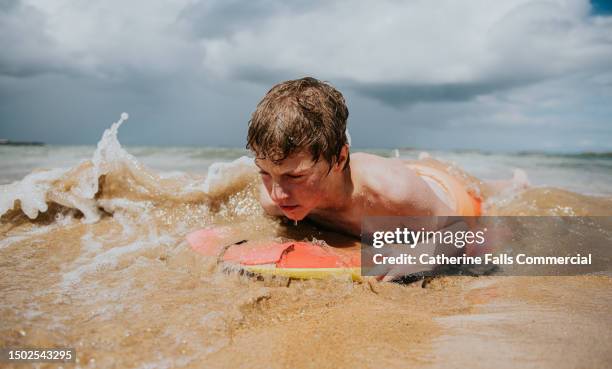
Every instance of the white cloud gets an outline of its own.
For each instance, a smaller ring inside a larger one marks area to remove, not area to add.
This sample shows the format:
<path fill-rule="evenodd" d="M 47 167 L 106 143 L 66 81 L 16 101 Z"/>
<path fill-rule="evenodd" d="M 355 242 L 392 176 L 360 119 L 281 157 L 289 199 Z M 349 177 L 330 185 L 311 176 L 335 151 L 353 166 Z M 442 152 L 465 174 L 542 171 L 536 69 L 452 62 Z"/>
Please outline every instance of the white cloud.
<path fill-rule="evenodd" d="M 77 2 L 69 0 L 25 0 L 0 13 L 0 25 L 2 31 L 1 45 L 12 51 L 0 56 L 1 73 L 18 74 L 10 71 L 22 71 L 25 75 L 57 71 L 83 74 L 101 78 L 124 78 L 125 71 L 148 73 L 152 75 L 169 74 L 186 66 L 199 64 L 201 48 L 185 39 L 172 27 L 178 13 L 188 1 L 131 1 Z M 23 65 L 32 65 L 24 70 Z"/>
<path fill-rule="evenodd" d="M 441 127 L 482 132 L 490 127 L 513 128 L 565 129 L 569 141 L 583 128 L 583 143 L 599 147 L 610 140 L 611 108 L 604 100 L 612 98 L 612 17 L 592 16 L 588 0 L 442 0 L 434 1 L 358 0 L 285 2 L 270 0 L 145 0 L 89 2 L 72 0 L 0 0 L 0 48 L 9 51 L 0 53 L 0 96 L 8 96 L 13 103 L 0 101 L 4 121 L 32 122 L 30 96 L 37 96 L 40 117 L 52 116 L 60 122 L 74 106 L 55 103 L 57 86 L 70 86 L 80 101 L 89 101 L 82 109 L 105 109 L 131 100 L 161 128 L 150 136 L 161 136 L 170 110 L 195 127 L 208 119 L 218 125 L 226 111 L 241 112 L 234 119 L 246 119 L 262 93 L 279 80 L 309 75 L 332 81 L 351 99 L 351 124 L 363 135 L 379 146 L 397 139 L 400 146 L 405 138 L 384 133 L 392 128 L 406 127 L 411 133 L 416 126 L 438 138 Z M 493 147 L 505 139 L 494 131 L 486 141 Z M 242 146 L 242 136 L 237 133 L 235 144 Z M 162 92 L 154 99 L 148 99 L 154 91 Z M 452 142 L 452 135 L 438 140 Z M 243 127 L 236 121 L 236 133 Z M 65 101 L 77 100 L 65 95 Z"/>
<path fill-rule="evenodd" d="M 271 17 L 227 36 L 202 41 L 206 51 L 204 63 L 209 70 L 220 75 L 249 77 L 249 73 L 287 71 L 294 74 L 307 73 L 335 80 L 346 80 L 362 84 L 450 85 L 463 84 L 492 84 L 486 91 L 502 84 L 525 83 L 568 73 L 585 68 L 604 68 L 612 58 L 612 22 L 607 19 L 589 17 L 589 2 L 576 0 L 542 1 L 515 0 L 502 2 L 485 0 L 465 1 L 444 0 L 435 2 L 427 1 L 406 2 L 390 1 L 341 1 L 289 17 Z"/>
<path fill-rule="evenodd" d="M 15 74 L 42 71 L 65 70 L 111 78 L 124 72 L 170 75 L 188 70 L 194 73 L 205 72 L 212 76 L 272 82 L 277 78 L 307 74 L 353 84 L 375 96 L 396 93 L 394 86 L 413 88 L 417 95 L 431 95 L 430 100 L 454 100 L 554 77 L 584 69 L 597 70 L 606 69 L 612 57 L 612 19 L 590 17 L 588 0 L 510 0 L 502 2 L 483 0 L 459 1 L 451 0 L 406 2 L 390 0 L 377 1 L 359 0 L 313 3 L 310 8 L 301 3 L 291 6 L 268 0 L 248 2 L 176 0 L 77 2 L 70 0 L 24 0 L 1 14 L 2 46 L 10 45 L 11 52 L 0 57 L 0 64 L 4 73 Z M 429 90 L 428 85 L 452 91 L 446 94 Z"/>

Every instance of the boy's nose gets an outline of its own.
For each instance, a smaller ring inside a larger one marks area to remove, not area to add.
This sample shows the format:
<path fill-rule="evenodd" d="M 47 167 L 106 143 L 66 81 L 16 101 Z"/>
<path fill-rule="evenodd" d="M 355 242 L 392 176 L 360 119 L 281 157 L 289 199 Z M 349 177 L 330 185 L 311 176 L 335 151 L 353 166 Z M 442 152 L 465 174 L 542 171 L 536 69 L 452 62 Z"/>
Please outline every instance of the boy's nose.
<path fill-rule="evenodd" d="M 272 186 L 271 195 L 270 193 L 271 198 L 274 202 L 278 203 L 289 198 L 289 194 L 279 185 L 277 183 L 273 183 Z"/>

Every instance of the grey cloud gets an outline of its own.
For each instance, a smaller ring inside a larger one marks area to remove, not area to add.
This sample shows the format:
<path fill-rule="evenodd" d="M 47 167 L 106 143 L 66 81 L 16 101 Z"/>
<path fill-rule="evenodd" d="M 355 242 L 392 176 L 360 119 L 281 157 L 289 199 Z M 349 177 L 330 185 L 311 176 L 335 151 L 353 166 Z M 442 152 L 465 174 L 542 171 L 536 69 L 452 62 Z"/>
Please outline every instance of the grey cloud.
<path fill-rule="evenodd" d="M 309 74 L 285 68 L 283 69 L 280 68 L 272 69 L 257 65 L 243 65 L 233 71 L 231 77 L 238 80 L 242 80 L 267 86 L 271 86 L 282 81 L 300 78 L 308 75 Z M 314 77 L 321 78 L 321 77 L 314 76 Z"/>
<path fill-rule="evenodd" d="M 345 80 L 347 85 L 363 95 L 396 107 L 422 102 L 466 101 L 478 96 L 515 88 L 589 70 L 593 73 L 605 73 L 611 70 L 609 61 L 612 56 L 610 33 L 612 25 L 609 21 L 589 19 L 587 2 L 553 2 L 531 1 L 512 5 L 497 18 L 485 16 L 496 7 L 482 4 L 481 23 L 487 23 L 486 27 L 472 24 L 472 31 L 467 31 L 462 20 L 449 18 L 447 34 L 458 33 L 458 38 L 447 37 L 436 47 L 429 47 L 439 42 L 437 36 L 427 43 L 405 23 L 413 16 L 410 6 L 435 20 L 435 14 L 425 11 L 416 4 L 399 3 L 396 10 L 400 16 L 394 18 L 393 9 L 378 13 L 381 20 L 379 26 L 370 28 L 359 23 L 357 17 L 340 19 L 320 11 L 305 18 L 296 18 L 294 22 L 282 22 L 262 16 L 258 24 L 245 23 L 241 26 L 250 32 L 251 37 L 236 39 L 227 38 L 225 43 L 214 44 L 210 49 L 214 56 L 210 58 L 212 66 L 224 65 L 220 69 L 230 77 L 263 84 L 271 84 L 285 79 L 314 74 L 316 78 Z M 348 28 L 351 32 L 316 32 L 334 26 Z M 286 47 L 277 47 L 278 43 L 283 41 L 279 34 L 295 39 L 295 43 L 287 42 Z M 318 29 L 308 30 L 303 28 L 310 23 L 314 24 L 321 19 L 325 19 Z M 365 8 L 356 6 L 356 15 L 364 16 Z M 393 27 L 387 27 L 384 19 L 394 20 Z M 376 72 L 376 68 L 389 71 L 388 75 Z M 371 14 L 377 14 L 377 8 L 371 7 Z M 335 7 L 330 13 L 341 14 Z M 405 47 L 398 46 L 397 41 L 404 42 Z M 343 62 L 347 68 L 339 67 Z"/>
<path fill-rule="evenodd" d="M 0 49 L 5 51 L 0 54 L 0 75 L 4 75 L 16 77 L 25 77 L 43 73 L 63 70 L 62 57 L 55 52 L 53 44 L 44 31 L 46 19 L 38 10 L 22 4 L 16 0 L 3 0 L 0 4 Z"/>
<path fill-rule="evenodd" d="M 296 1 L 262 0 L 243 1 L 237 0 L 219 0 L 215 1 L 197 1 L 186 6 L 179 14 L 177 18 L 177 24 L 186 27 L 195 38 L 204 38 L 227 37 L 238 30 L 255 27 L 269 18 L 303 12 L 317 7 L 320 2 L 302 0 Z"/>
<path fill-rule="evenodd" d="M 133 11 L 114 14 L 114 18 L 106 20 L 98 16 L 99 7 L 73 6 L 62 6 L 52 3 L 41 6 L 13 0 L 0 0 L 0 50 L 9 50 L 0 54 L 0 76 L 27 78 L 44 74 L 60 74 L 76 78 L 87 77 L 111 84 L 118 83 L 137 86 L 144 84 L 162 86 L 162 81 L 186 74 L 197 74 L 202 52 L 196 41 L 183 39 L 180 34 L 164 23 L 165 19 L 173 20 L 175 15 L 159 15 L 149 8 L 150 14 L 134 14 Z M 109 8 L 114 11 L 112 2 L 100 6 Z M 70 27 L 74 23 L 74 32 Z"/>
<path fill-rule="evenodd" d="M 401 107 L 420 102 L 462 102 L 470 100 L 480 95 L 493 93 L 522 85 L 528 83 L 528 81 L 493 81 L 437 84 L 377 83 L 346 83 L 347 86 L 361 94 L 379 101 L 382 103 L 395 107 Z"/>
<path fill-rule="evenodd" d="M 501 20 L 491 16 L 491 12 L 505 7 L 482 0 L 467 3 L 471 16 L 480 19 L 476 24 L 460 17 L 466 5 L 450 1 L 433 6 L 426 2 L 347 2 L 214 1 L 167 2 L 162 0 L 123 3 L 119 0 L 86 5 L 31 1 L 29 6 L 14 0 L 0 0 L 0 49 L 9 51 L 0 53 L 0 137 L 56 143 L 95 143 L 103 129 L 123 111 L 130 112 L 131 120 L 121 130 L 121 140 L 128 144 L 201 145 L 243 146 L 246 124 L 255 105 L 272 85 L 280 81 L 310 75 L 334 83 L 345 95 L 351 112 L 350 127 L 356 146 L 400 147 L 404 146 L 447 147 L 460 145 L 512 149 L 521 143 L 527 148 L 538 148 L 539 138 L 550 131 L 552 141 L 573 143 L 574 136 L 590 138 L 591 128 L 594 146 L 610 140 L 611 68 L 610 17 L 567 22 L 564 17 L 545 17 L 552 12 L 524 7 Z M 437 7 L 445 9 L 443 24 L 432 33 L 433 23 L 441 17 Z M 535 129 L 540 129 L 540 137 L 525 137 Z M 491 17 L 500 21 L 491 29 Z M 535 21 L 529 14 L 538 11 Z M 558 81 L 568 75 L 574 79 Z"/>
<path fill-rule="evenodd" d="M 15 8 L 19 5 L 20 1 L 21 0 L 0 0 L 0 11 L 6 11 L 11 10 Z"/>
<path fill-rule="evenodd" d="M 532 79 L 520 78 L 501 80 L 475 81 L 460 83 L 423 84 L 407 83 L 377 83 L 373 82 L 367 83 L 343 79 L 333 79 L 329 81 L 343 89 L 350 89 L 363 96 L 376 100 L 383 104 L 397 108 L 411 105 L 420 102 L 461 102 L 468 101 L 480 95 L 493 93 L 536 82 Z M 233 78 L 267 86 L 271 86 L 281 81 L 299 78 L 311 75 L 308 71 L 299 71 L 287 69 L 272 69 L 257 65 L 241 65 L 231 72 Z M 315 79 L 328 80 L 325 75 L 312 75 Z"/>
<path fill-rule="evenodd" d="M 273 69 L 260 65 L 241 65 L 232 70 L 231 75 L 233 79 L 246 81 L 266 86 L 271 86 L 281 81 L 309 76 L 323 80 L 327 80 L 340 87 L 353 90 L 361 95 L 375 100 L 392 107 L 399 108 L 422 102 L 461 102 L 468 101 L 480 95 L 489 94 L 535 83 L 540 79 L 535 76 L 508 76 L 504 79 L 495 79 L 457 83 L 422 84 L 397 82 L 397 83 L 363 82 L 351 80 L 334 78 L 323 74 L 312 74 L 307 71 L 287 68 L 279 68 Z"/>

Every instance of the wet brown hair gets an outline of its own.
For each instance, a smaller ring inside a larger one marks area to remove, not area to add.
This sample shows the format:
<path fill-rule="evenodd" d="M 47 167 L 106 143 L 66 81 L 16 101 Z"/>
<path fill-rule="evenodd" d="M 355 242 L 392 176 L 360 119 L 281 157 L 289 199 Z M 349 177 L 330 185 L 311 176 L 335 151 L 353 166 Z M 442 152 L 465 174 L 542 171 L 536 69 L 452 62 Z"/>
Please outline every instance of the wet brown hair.
<path fill-rule="evenodd" d="M 347 143 L 346 126 L 349 113 L 343 95 L 330 84 L 311 77 L 307 77 L 299 79 L 286 81 L 273 86 L 259 103 L 249 122 L 247 141 L 247 148 L 253 151 L 258 158 L 267 158 L 277 163 L 303 148 L 308 148 L 315 163 L 321 157 L 331 164 L 337 161 L 343 146 Z M 344 169 L 348 167 L 348 157 Z"/>

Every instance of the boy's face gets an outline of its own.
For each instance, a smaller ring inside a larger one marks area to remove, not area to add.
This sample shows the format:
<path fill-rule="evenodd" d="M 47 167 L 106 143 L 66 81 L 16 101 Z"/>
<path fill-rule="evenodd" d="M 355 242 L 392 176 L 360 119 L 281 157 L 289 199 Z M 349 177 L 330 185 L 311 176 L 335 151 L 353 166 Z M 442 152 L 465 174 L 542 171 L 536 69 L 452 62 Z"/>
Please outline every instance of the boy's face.
<path fill-rule="evenodd" d="M 280 208 L 284 215 L 293 220 L 302 220 L 315 208 L 319 205 L 325 194 L 325 185 L 329 170 L 329 164 L 324 159 L 314 162 L 309 151 L 303 150 L 288 157 L 279 163 L 275 163 L 268 159 L 256 159 L 255 163 L 259 167 L 262 180 L 271 199 Z"/>

